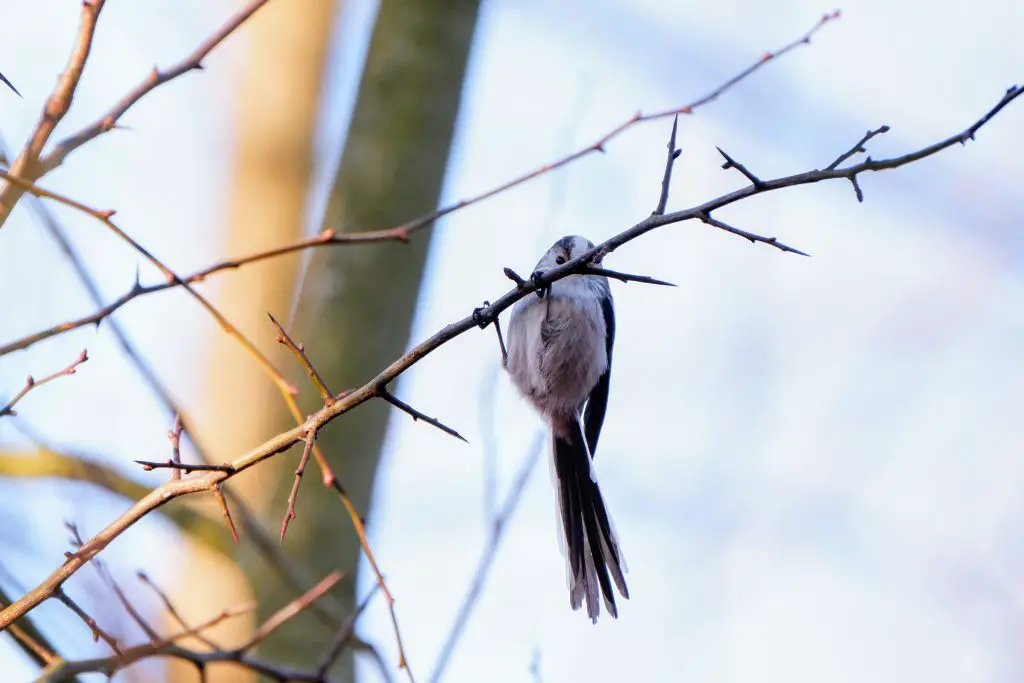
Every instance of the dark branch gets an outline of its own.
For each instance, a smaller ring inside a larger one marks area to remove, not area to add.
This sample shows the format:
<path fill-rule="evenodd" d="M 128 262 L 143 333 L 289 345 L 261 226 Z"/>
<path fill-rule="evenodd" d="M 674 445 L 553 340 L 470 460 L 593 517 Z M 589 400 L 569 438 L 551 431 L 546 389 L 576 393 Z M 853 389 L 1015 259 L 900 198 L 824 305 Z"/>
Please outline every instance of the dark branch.
<path fill-rule="evenodd" d="M 194 472 L 218 472 L 231 473 L 235 472 L 234 466 L 229 463 L 219 464 L 195 464 L 176 462 L 171 458 L 166 461 L 160 462 L 152 461 L 136 460 L 132 461 L 143 467 L 144 471 L 151 471 L 155 469 L 176 469 L 182 471 L 186 474 Z"/>
<path fill-rule="evenodd" d="M 747 178 L 751 182 L 755 189 L 763 189 L 764 183 L 756 175 L 751 172 L 742 164 L 736 161 L 732 158 L 723 150 L 719 147 L 716 148 L 725 160 L 721 167 L 722 169 L 726 169 L 734 168 Z"/>
<path fill-rule="evenodd" d="M 623 273 L 591 265 L 582 265 L 578 271 L 581 274 L 598 275 L 618 280 L 622 282 L 635 282 L 656 285 L 675 287 L 675 284 L 665 281 L 646 276 Z"/>
<path fill-rule="evenodd" d="M 830 170 L 836 169 L 839 165 L 851 157 L 858 153 L 866 153 L 865 145 L 868 141 L 877 136 L 888 132 L 891 128 L 887 125 L 884 125 L 872 131 L 868 131 L 852 148 L 842 154 L 826 168 Z"/>
<path fill-rule="evenodd" d="M 430 417 L 406 404 L 384 388 L 381 388 L 378 392 L 378 396 L 402 411 L 410 415 L 414 421 L 421 420 L 462 441 L 468 443 L 468 441 L 455 430 L 445 425 L 435 418 Z"/>
<path fill-rule="evenodd" d="M 281 525 L 280 540 L 283 543 L 290 521 L 296 518 L 295 507 L 296 502 L 303 475 L 314 446 L 315 445 L 316 435 L 315 431 L 311 431 L 307 434 L 305 445 L 298 465 L 294 473 L 295 478 L 287 500 L 287 508 Z"/>
<path fill-rule="evenodd" d="M 743 237 L 753 243 L 760 242 L 774 247 L 784 252 L 790 252 L 806 256 L 810 255 L 797 249 L 788 246 L 780 242 L 774 237 L 765 237 L 736 228 L 728 224 L 713 218 L 707 214 L 703 214 L 698 216 L 702 222 L 739 236 Z"/>
<path fill-rule="evenodd" d="M 672 170 L 675 160 L 681 155 L 681 150 L 676 148 L 676 143 L 678 123 L 678 114 L 673 117 L 673 123 L 669 140 L 667 147 L 666 163 L 663 175 L 660 198 L 653 215 L 663 215 L 665 211 L 668 199 L 669 193 Z"/>

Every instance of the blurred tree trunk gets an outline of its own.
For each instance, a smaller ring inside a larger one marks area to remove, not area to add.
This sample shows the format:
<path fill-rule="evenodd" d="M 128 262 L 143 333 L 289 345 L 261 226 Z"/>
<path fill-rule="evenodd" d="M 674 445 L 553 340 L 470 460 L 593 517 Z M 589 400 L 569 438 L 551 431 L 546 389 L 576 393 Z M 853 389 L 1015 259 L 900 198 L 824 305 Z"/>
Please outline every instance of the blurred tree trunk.
<path fill-rule="evenodd" d="M 440 198 L 463 87 L 463 81 L 478 14 L 478 0 L 381 0 L 342 158 L 331 192 L 323 225 L 346 233 L 390 227 L 434 209 Z M 296 334 L 334 393 L 366 381 L 402 353 L 407 343 L 431 233 L 428 229 L 414 235 L 410 245 L 390 244 L 320 249 L 313 254 L 301 298 Z M 319 485 L 316 477 L 308 477 L 299 500 L 298 518 L 290 528 L 285 551 L 302 559 L 318 576 L 337 566 L 354 576 L 360 555 L 357 538 L 335 494 Z M 375 401 L 330 424 L 317 440 L 360 512 L 366 516 L 371 507 L 371 493 L 391 408 Z M 267 654 L 307 661 L 324 642 L 308 628 L 289 628 Z M 278 482 L 277 507 L 281 514 L 292 478 L 283 476 Z M 352 658 L 346 655 L 338 669 L 339 681 L 353 681 Z M 353 592 L 345 597 L 349 610 L 356 599 Z"/>
<path fill-rule="evenodd" d="M 332 29 L 339 9 L 336 0 L 293 0 L 270 3 L 255 14 L 238 36 L 248 40 L 235 99 L 234 164 L 224 254 L 239 255 L 300 239 L 306 224 L 310 183 L 314 168 L 313 142 Z M 233 339 L 217 330 L 212 335 L 201 410 L 196 411 L 203 442 L 214 459 L 228 459 L 290 425 L 282 413 L 282 400 L 274 386 L 252 358 Z M 300 256 L 288 256 L 246 266 L 219 279 L 216 300 L 222 311 L 283 370 L 292 362 L 276 342 L 265 312 L 286 310 L 294 294 Z M 224 607 L 252 600 L 254 592 L 241 568 L 197 543 L 190 543 L 178 586 L 171 593 L 179 608 L 194 623 L 211 616 Z M 232 480 L 231 488 L 258 511 L 269 507 L 275 478 L 283 476 L 284 468 L 263 466 Z M 226 646 L 242 642 L 252 630 L 252 620 L 241 618 L 227 621 L 211 635 Z M 205 680 L 218 683 L 254 681 L 256 677 L 231 665 L 212 667 Z M 194 680 L 194 668 L 179 664 L 171 666 L 171 680 Z M 256 587 L 255 596 L 266 598 L 268 592 Z M 281 606 L 272 602 L 267 609 Z"/>

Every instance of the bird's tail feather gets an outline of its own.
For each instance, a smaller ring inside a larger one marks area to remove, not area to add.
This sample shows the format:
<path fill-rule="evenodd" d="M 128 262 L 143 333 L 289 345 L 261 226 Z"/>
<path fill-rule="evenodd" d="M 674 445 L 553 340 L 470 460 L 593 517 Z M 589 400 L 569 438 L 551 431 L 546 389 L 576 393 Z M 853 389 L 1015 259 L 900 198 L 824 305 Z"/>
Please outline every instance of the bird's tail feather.
<path fill-rule="evenodd" d="M 565 549 L 569 573 L 570 603 L 573 609 L 579 609 L 586 601 L 588 615 L 595 623 L 600 612 L 599 595 L 603 596 L 607 612 L 617 618 L 617 610 L 611 584 L 613 580 L 623 598 L 629 597 L 624 575 L 626 568 L 611 521 L 593 473 L 591 459 L 579 420 L 575 419 L 569 427 L 568 434 L 556 435 L 553 439 L 553 457 L 558 493 L 558 501 L 565 542 Z"/>

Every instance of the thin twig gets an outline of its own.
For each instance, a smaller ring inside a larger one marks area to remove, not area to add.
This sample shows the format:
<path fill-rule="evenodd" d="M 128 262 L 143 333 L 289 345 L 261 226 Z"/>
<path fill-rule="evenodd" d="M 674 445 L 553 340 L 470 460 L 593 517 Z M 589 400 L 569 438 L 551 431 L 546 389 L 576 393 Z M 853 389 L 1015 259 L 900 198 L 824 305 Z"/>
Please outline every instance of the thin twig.
<path fill-rule="evenodd" d="M 303 368 L 318 390 L 325 405 L 330 405 L 335 400 L 333 395 L 319 373 L 314 367 L 306 354 L 303 344 L 294 342 L 277 320 L 268 312 L 268 316 L 278 333 L 277 341 L 293 352 L 300 362 Z"/>
<path fill-rule="evenodd" d="M 766 237 L 745 231 L 718 220 L 705 213 L 697 217 L 704 223 L 744 238 L 748 240 L 752 243 L 763 243 L 781 250 L 781 251 L 795 253 L 800 255 L 809 256 L 809 254 L 780 242 L 774 237 Z"/>
<path fill-rule="evenodd" d="M 290 521 L 296 518 L 295 506 L 303 475 L 316 440 L 316 433 L 311 431 L 306 437 L 306 442 L 299 463 L 294 472 L 295 478 L 287 500 L 287 508 L 281 525 L 280 540 L 283 543 Z"/>
<path fill-rule="evenodd" d="M 39 157 L 54 130 L 69 110 L 90 53 L 99 17 L 106 0 L 84 0 L 81 4 L 81 18 L 77 35 L 69 60 L 54 89 L 48 99 L 41 116 L 28 141 L 11 166 L 12 175 L 37 178 Z M 24 195 L 24 189 L 8 182 L 0 190 L 0 229 L 6 221 L 17 202 Z"/>
<path fill-rule="evenodd" d="M 868 131 L 855 145 L 835 159 L 827 168 L 830 170 L 836 169 L 839 165 L 857 153 L 866 153 L 865 145 L 868 141 L 877 136 L 888 132 L 891 128 L 887 125 L 883 125 L 877 129 Z"/>
<path fill-rule="evenodd" d="M 177 462 L 171 458 L 166 461 L 152 461 L 134 460 L 135 463 L 141 466 L 146 471 L 151 471 L 155 469 L 173 469 L 183 471 L 186 475 L 195 472 L 223 472 L 230 473 L 234 472 L 234 467 L 231 463 L 217 464 L 198 464 Z"/>
<path fill-rule="evenodd" d="M 121 655 L 122 651 L 116 639 L 101 628 L 94 619 L 85 612 L 75 601 L 70 598 L 62 588 L 58 588 L 54 593 L 54 597 L 66 606 L 88 626 L 91 632 L 94 642 L 102 639 L 116 654 Z"/>
<path fill-rule="evenodd" d="M 659 200 L 654 213 L 656 215 L 663 215 L 666 209 L 669 193 L 672 169 L 675 162 L 681 154 L 681 150 L 676 148 L 676 143 L 678 124 L 678 114 L 673 117 L 673 123 L 669 140 L 667 147 L 668 151 Z"/>
<path fill-rule="evenodd" d="M 100 558 L 94 556 L 90 561 L 104 583 L 115 595 L 122 606 L 135 623 L 139 626 L 149 639 L 155 640 L 160 637 L 155 630 L 142 616 L 131 603 L 126 595 Z M 82 537 L 76 524 L 67 520 L 64 525 L 72 535 L 72 544 L 79 549 L 83 543 Z"/>
<path fill-rule="evenodd" d="M 343 576 L 342 572 L 335 570 L 302 595 L 292 601 L 276 612 L 264 622 L 240 649 L 244 651 L 252 649 L 262 642 L 281 626 L 300 612 L 319 599 L 331 589 Z"/>
<path fill-rule="evenodd" d="M 622 282 L 636 282 L 655 285 L 674 287 L 677 286 L 673 283 L 657 279 L 647 276 L 624 273 L 603 268 L 591 265 L 585 265 L 577 271 L 582 274 L 598 275 L 618 280 Z"/>
<path fill-rule="evenodd" d="M 374 584 L 367 595 L 357 606 L 354 612 L 347 618 L 345 622 L 337 632 L 331 642 L 325 650 L 316 668 L 319 675 L 324 676 L 353 637 L 356 623 L 380 588 L 379 584 Z"/>
<path fill-rule="evenodd" d="M 543 451 L 544 433 L 539 433 L 536 437 L 521 465 L 500 509 L 491 522 L 490 534 L 469 587 L 462 601 L 431 674 L 430 683 L 439 683 L 478 601 L 508 525 L 516 511 L 529 480 Z"/>
<path fill-rule="evenodd" d="M 0 418 L 7 415 L 14 416 L 18 415 L 13 407 L 31 391 L 57 378 L 75 374 L 77 367 L 88 360 L 87 350 L 83 350 L 75 360 L 64 368 L 52 374 L 37 380 L 30 374 L 27 378 L 24 387 L 2 408 L 0 408 Z"/>
<path fill-rule="evenodd" d="M 400 410 L 410 415 L 415 422 L 421 420 L 454 437 L 459 439 L 468 444 L 468 441 L 455 430 L 442 423 L 437 419 L 426 415 L 397 398 L 394 394 L 383 388 L 381 388 L 378 395 L 386 401 Z"/>
<path fill-rule="evenodd" d="M 253 0 L 226 21 L 222 26 L 199 45 L 194 52 L 175 64 L 163 70 L 154 67 L 142 82 L 127 94 L 99 119 L 60 142 L 39 163 L 40 175 L 47 173 L 63 163 L 67 156 L 86 143 L 117 127 L 119 120 L 127 111 L 152 90 L 177 78 L 193 70 L 203 69 L 202 61 L 222 42 L 270 0 Z"/>
<path fill-rule="evenodd" d="M 139 570 L 135 573 L 139 580 L 150 588 L 155 593 L 167 612 L 183 629 L 188 630 L 191 628 L 174 606 L 164 591 L 155 584 L 144 571 Z M 216 648 L 216 644 L 201 633 L 197 633 L 195 637 L 209 647 Z"/>
<path fill-rule="evenodd" d="M 726 161 L 720 167 L 725 170 L 734 168 L 747 178 L 757 190 L 763 188 L 763 183 L 756 175 L 751 172 L 742 164 L 736 161 L 731 157 L 720 147 L 715 147 Z"/>
<path fill-rule="evenodd" d="M 232 537 L 235 544 L 239 544 L 239 538 L 226 500 L 221 490 L 219 481 L 210 485 L 210 489 L 216 501 L 229 528 Z"/>

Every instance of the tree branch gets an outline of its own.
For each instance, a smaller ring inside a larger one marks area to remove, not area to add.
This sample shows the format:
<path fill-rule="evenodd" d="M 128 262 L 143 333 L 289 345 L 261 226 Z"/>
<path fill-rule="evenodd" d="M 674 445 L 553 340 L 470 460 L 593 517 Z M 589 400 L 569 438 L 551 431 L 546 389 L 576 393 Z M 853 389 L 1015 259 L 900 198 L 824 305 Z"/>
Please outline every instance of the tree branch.
<path fill-rule="evenodd" d="M 66 67 L 47 101 L 40 119 L 25 146 L 12 165 L 11 170 L 14 176 L 36 177 L 39 156 L 54 130 L 69 110 L 91 49 L 96 28 L 105 0 L 84 0 L 81 4 L 82 15 L 76 40 Z M 24 192 L 22 188 L 7 182 L 0 190 L 0 229 Z"/>
<path fill-rule="evenodd" d="M 83 350 L 73 362 L 64 368 L 39 380 L 35 380 L 32 375 L 29 375 L 23 388 L 2 408 L 0 408 L 0 418 L 7 415 L 14 416 L 18 415 L 13 409 L 15 405 L 31 391 L 59 377 L 75 374 L 77 367 L 88 360 L 87 350 Z"/>
<path fill-rule="evenodd" d="M 208 276 L 263 260 L 311 248 L 332 245 L 349 245 L 382 242 L 408 242 L 412 233 L 429 227 L 438 219 L 516 187 L 526 182 L 568 165 L 595 152 L 604 152 L 608 142 L 637 124 L 683 114 L 692 114 L 694 110 L 711 102 L 767 63 L 785 55 L 799 46 L 809 44 L 812 36 L 826 24 L 839 18 L 838 11 L 823 16 L 813 28 L 801 37 L 776 51 L 763 54 L 758 60 L 714 90 L 687 105 L 645 115 L 639 112 L 623 123 L 610 130 L 597 141 L 564 157 L 474 196 L 459 201 L 389 229 L 373 231 L 350 231 L 341 235 L 330 229 L 316 236 L 233 260 L 226 260 L 195 273 L 187 277 L 147 286 L 136 285 L 116 300 L 89 315 L 51 327 L 0 347 L 0 356 L 21 349 L 48 338 L 91 324 L 97 324 L 134 299 L 171 288 L 203 281 Z"/>

